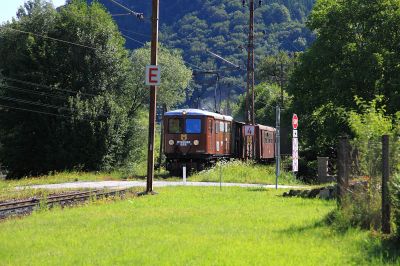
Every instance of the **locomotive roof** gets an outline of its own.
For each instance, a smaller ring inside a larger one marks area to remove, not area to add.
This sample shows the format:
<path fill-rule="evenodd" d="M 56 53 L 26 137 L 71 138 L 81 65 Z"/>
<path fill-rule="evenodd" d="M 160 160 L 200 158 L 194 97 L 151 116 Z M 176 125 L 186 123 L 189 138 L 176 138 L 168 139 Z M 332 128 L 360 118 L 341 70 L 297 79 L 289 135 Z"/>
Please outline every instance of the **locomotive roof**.
<path fill-rule="evenodd" d="M 216 113 L 198 109 L 177 109 L 179 110 L 175 110 L 167 112 L 163 115 L 168 116 L 180 116 L 184 113 L 182 112 L 186 112 L 186 115 L 207 116 L 210 116 L 215 118 L 229 121 L 231 121 L 234 119 L 230 116 L 224 115 Z"/>
<path fill-rule="evenodd" d="M 261 130 L 276 131 L 276 129 L 272 127 L 268 126 L 262 125 L 257 124 Z"/>

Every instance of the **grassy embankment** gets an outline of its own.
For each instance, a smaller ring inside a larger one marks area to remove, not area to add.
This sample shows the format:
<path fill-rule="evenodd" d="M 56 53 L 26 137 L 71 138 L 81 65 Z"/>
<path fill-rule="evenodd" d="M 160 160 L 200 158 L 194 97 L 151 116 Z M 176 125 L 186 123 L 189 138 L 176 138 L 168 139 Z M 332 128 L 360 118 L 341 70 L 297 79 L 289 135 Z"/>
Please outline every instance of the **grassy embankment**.
<path fill-rule="evenodd" d="M 243 183 L 266 184 L 275 184 L 275 164 L 266 165 L 262 164 L 258 164 L 251 162 L 247 162 L 239 161 L 235 160 L 235 161 L 217 164 L 217 166 L 211 169 L 200 172 L 193 175 L 188 178 L 189 181 L 200 181 L 219 182 L 220 176 L 223 182 Z M 291 185 L 302 184 L 292 173 L 288 172 L 282 171 L 278 181 L 279 184 Z"/>
<path fill-rule="evenodd" d="M 327 265 L 365 265 L 400 264 L 400 259 L 382 248 L 380 240 L 371 237 L 370 232 L 351 229 L 342 234 L 323 223 L 324 217 L 336 207 L 335 202 L 297 198 L 283 198 L 277 195 L 283 193 L 272 190 L 233 188 L 208 188 L 177 187 L 158 189 L 161 194 L 105 204 L 100 202 L 77 208 L 39 212 L 23 219 L 13 219 L 0 223 L 0 265 L 152 265 L 156 264 L 177 265 L 197 264 L 204 265 Z"/>
<path fill-rule="evenodd" d="M 15 186 L 26 186 L 40 184 L 46 184 L 70 182 L 85 181 L 127 180 L 144 180 L 146 171 L 145 167 L 141 167 L 130 173 L 122 171 L 116 171 L 108 173 L 102 172 L 98 173 L 90 172 L 62 172 L 44 176 L 36 177 L 29 177 L 18 180 L 0 180 L 0 201 L 12 198 L 26 198 L 34 195 L 39 196 L 49 191 L 31 189 L 15 190 Z M 233 161 L 226 163 L 222 163 L 211 169 L 206 170 L 189 177 L 188 181 L 203 181 L 219 182 L 221 172 L 222 182 L 250 183 L 269 184 L 275 184 L 275 170 L 274 165 L 262 165 L 237 161 Z M 291 173 L 283 172 L 279 180 L 279 184 L 293 185 L 301 183 Z M 166 170 L 156 171 L 156 180 L 176 181 L 182 179 L 177 177 L 168 177 Z"/>

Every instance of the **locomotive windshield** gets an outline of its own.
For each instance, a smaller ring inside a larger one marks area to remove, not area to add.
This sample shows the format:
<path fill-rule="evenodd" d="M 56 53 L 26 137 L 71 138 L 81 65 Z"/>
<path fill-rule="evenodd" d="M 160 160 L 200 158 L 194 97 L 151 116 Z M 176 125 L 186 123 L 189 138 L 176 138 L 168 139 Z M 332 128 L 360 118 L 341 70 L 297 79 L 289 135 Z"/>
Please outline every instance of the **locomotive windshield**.
<path fill-rule="evenodd" d="M 173 118 L 169 119 L 169 133 L 175 134 L 178 133 L 183 133 L 183 119 L 177 118 Z"/>
<path fill-rule="evenodd" d="M 197 134 L 201 133 L 201 119 L 189 118 L 185 119 L 185 120 L 181 118 L 170 118 L 168 122 L 168 130 L 170 134 L 179 134 L 183 133 L 192 134 Z M 184 124 L 185 122 L 185 126 L 184 128 Z"/>
<path fill-rule="evenodd" d="M 201 133 L 201 120 L 199 119 L 186 119 L 186 133 L 191 134 L 197 134 Z"/>

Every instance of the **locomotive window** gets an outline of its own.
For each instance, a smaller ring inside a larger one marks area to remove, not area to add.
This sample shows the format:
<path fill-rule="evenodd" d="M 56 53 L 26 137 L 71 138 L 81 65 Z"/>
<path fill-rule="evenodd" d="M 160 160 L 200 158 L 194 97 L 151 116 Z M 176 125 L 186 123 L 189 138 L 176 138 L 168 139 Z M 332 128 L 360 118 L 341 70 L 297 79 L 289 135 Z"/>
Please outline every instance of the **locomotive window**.
<path fill-rule="evenodd" d="M 213 121 L 211 120 L 209 120 L 209 130 L 211 134 L 213 130 L 212 131 L 213 125 Z"/>
<path fill-rule="evenodd" d="M 219 125 L 219 121 L 216 121 L 215 123 L 216 133 L 219 133 L 220 126 Z"/>
<path fill-rule="evenodd" d="M 196 134 L 201 133 L 201 120 L 199 119 L 186 119 L 186 133 L 191 134 Z"/>
<path fill-rule="evenodd" d="M 171 134 L 178 133 L 182 133 L 183 131 L 183 120 L 178 118 L 172 118 L 170 119 L 169 120 L 169 125 L 168 123 L 169 129 L 169 133 L 173 133 Z"/>
<path fill-rule="evenodd" d="M 225 127 L 225 131 L 229 133 L 231 132 L 231 123 L 230 122 L 226 122 Z"/>
<path fill-rule="evenodd" d="M 220 132 L 225 132 L 224 129 L 224 122 L 220 121 Z"/>

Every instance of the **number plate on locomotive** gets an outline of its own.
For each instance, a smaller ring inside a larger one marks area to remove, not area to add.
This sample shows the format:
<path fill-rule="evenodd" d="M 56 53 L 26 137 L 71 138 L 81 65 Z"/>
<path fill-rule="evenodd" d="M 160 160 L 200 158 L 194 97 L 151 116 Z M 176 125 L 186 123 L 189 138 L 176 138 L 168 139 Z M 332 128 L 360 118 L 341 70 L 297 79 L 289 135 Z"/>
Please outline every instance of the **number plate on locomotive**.
<path fill-rule="evenodd" d="M 177 145 L 182 147 L 186 146 L 190 146 L 191 144 L 191 142 L 189 141 L 183 140 L 185 141 L 177 141 Z"/>

